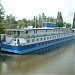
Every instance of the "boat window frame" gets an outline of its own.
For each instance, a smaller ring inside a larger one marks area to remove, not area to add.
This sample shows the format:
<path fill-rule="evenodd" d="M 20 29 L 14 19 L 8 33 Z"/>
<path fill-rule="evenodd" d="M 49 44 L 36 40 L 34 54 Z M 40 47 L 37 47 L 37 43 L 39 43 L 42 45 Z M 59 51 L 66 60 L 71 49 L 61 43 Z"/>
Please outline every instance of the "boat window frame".
<path fill-rule="evenodd" d="M 32 39 L 32 43 L 33 42 L 36 40 Z"/>
<path fill-rule="evenodd" d="M 17 35 L 20 35 L 20 31 L 17 31 Z"/>
<path fill-rule="evenodd" d="M 30 40 L 28 38 L 27 43 L 30 43 Z"/>
<path fill-rule="evenodd" d="M 26 34 L 28 34 L 28 30 L 26 30 Z"/>

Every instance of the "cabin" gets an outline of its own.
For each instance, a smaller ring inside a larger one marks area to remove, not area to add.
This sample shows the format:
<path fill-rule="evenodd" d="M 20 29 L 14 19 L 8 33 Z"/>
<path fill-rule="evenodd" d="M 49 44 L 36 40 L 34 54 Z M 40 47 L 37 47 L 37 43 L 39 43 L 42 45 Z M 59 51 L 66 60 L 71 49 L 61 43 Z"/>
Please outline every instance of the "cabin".
<path fill-rule="evenodd" d="M 5 39 L 5 34 L 0 34 L 0 42 L 1 44 L 3 40 L 4 43 Z"/>

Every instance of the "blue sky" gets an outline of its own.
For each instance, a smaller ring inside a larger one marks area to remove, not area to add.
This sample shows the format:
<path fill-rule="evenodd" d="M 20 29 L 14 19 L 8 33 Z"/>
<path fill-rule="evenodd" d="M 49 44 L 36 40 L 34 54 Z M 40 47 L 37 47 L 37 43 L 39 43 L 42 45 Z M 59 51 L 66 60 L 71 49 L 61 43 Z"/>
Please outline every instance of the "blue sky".
<path fill-rule="evenodd" d="M 46 16 L 51 16 L 55 18 L 57 17 L 58 10 L 59 11 L 61 11 L 62 12 L 63 20 L 67 22 L 72 23 L 73 17 L 73 15 L 75 11 L 75 0 L 1 0 L 1 2 L 3 6 L 5 11 L 5 15 L 14 14 L 12 15 L 18 17 L 15 19 L 23 19 L 21 18 L 31 19 L 35 16 L 39 16 L 38 15 L 43 13 L 44 12 Z"/>

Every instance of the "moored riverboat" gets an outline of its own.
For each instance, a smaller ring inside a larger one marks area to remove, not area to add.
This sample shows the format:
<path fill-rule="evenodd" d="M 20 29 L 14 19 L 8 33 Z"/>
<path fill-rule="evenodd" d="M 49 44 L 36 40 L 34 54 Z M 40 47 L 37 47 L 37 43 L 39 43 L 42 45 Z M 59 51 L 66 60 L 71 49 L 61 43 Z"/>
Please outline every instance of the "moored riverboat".
<path fill-rule="evenodd" d="M 26 27 L 28 28 L 20 28 L 12 29 L 8 29 L 4 30 L 6 31 L 6 34 L 4 38 L 4 42 L 2 42 L 1 46 L 1 50 L 4 51 L 16 53 L 21 54 L 35 51 L 42 48 L 58 44 L 64 42 L 68 41 L 73 40 L 75 39 L 75 29 L 62 27 L 56 27 L 56 23 L 54 22 L 43 22 L 42 24 L 42 28 L 34 28 L 31 26 Z"/>

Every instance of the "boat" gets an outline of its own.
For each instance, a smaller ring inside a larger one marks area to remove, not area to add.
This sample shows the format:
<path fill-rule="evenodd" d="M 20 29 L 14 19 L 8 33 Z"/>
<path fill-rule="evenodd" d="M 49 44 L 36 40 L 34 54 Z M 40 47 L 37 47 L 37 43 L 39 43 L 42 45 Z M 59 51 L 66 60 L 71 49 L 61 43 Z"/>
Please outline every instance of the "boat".
<path fill-rule="evenodd" d="M 75 29 L 71 28 L 61 27 L 56 27 L 56 23 L 54 22 L 42 22 L 42 27 L 40 28 L 36 28 L 34 27 L 33 29 L 33 26 L 29 26 L 26 28 L 19 28 L 19 27 L 15 29 L 5 29 L 6 34 L 4 38 L 4 42 L 1 43 L 1 50 L 4 51 L 15 53 L 20 54 L 22 54 L 36 51 L 40 49 L 44 48 L 58 44 L 62 43 L 63 42 L 72 41 L 70 40 L 75 40 Z"/>

